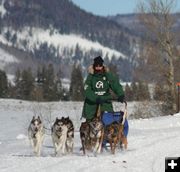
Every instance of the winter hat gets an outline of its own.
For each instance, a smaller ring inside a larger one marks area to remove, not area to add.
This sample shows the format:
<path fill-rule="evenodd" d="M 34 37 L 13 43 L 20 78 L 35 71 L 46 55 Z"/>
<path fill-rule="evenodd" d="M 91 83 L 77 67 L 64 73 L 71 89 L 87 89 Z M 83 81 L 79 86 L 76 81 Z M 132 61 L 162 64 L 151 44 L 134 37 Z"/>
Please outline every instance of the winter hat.
<path fill-rule="evenodd" d="M 93 66 L 99 66 L 97 65 L 102 66 L 103 66 L 103 63 L 104 61 L 101 56 L 96 57 L 94 58 L 94 62 Z"/>

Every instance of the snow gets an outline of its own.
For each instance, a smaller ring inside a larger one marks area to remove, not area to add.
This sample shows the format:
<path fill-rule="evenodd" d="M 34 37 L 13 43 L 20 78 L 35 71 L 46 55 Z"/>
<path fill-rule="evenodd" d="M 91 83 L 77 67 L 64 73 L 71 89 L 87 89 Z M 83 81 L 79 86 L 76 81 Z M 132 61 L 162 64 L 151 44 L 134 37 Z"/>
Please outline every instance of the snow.
<path fill-rule="evenodd" d="M 15 57 L 7 52 L 0 48 L 0 69 L 4 69 L 5 66 L 10 63 L 18 63 L 19 62 L 16 57 Z"/>
<path fill-rule="evenodd" d="M 109 151 L 105 151 L 95 157 L 90 153 L 84 156 L 79 150 L 81 146 L 79 136 L 80 117 L 83 103 L 81 102 L 58 102 L 42 103 L 25 101 L 10 99 L 0 99 L 0 172 L 7 172 L 11 171 L 16 172 L 44 172 L 48 171 L 55 172 L 59 171 L 60 172 L 66 171 L 67 172 L 108 172 L 112 171 L 131 172 L 161 172 L 165 171 L 165 157 L 175 157 L 179 156 L 180 144 L 180 113 L 170 116 L 156 117 L 148 119 L 129 120 L 130 131 L 128 137 L 128 150 L 121 151 L 117 149 L 115 155 L 112 155 Z M 27 137 L 27 129 L 30 121 L 33 115 L 39 115 L 43 116 L 43 120 L 47 128 L 49 128 L 51 124 L 55 119 L 55 117 L 68 116 L 71 118 L 75 126 L 75 132 L 74 149 L 73 154 L 69 154 L 55 157 L 49 130 L 46 130 L 45 138 L 42 149 L 42 155 L 39 157 L 35 157 L 29 144 L 29 141 Z M 131 103 L 128 103 L 128 111 L 132 111 Z"/>
<path fill-rule="evenodd" d="M 11 74 L 7 74 L 7 78 L 9 83 L 11 83 L 14 87 L 15 85 L 15 75 Z"/>
<path fill-rule="evenodd" d="M 70 79 L 66 78 L 62 78 L 61 81 L 63 89 L 64 88 L 68 90 L 69 90 L 70 86 Z"/>
<path fill-rule="evenodd" d="M 0 17 L 3 18 L 6 13 L 6 9 L 4 8 L 4 4 L 5 0 L 1 0 L 3 1 L 0 3 Z"/>
<path fill-rule="evenodd" d="M 71 34 L 61 34 L 56 30 L 46 29 L 46 30 L 39 28 L 32 27 L 34 28 L 25 27 L 18 31 L 15 31 L 11 28 L 6 28 L 4 27 L 0 36 L 0 40 L 3 44 L 7 44 L 11 46 L 12 43 L 8 42 L 3 36 L 7 31 L 8 30 L 10 31 L 11 35 L 16 34 L 17 36 L 17 42 L 16 46 L 21 49 L 25 50 L 28 49 L 29 51 L 33 51 L 34 47 L 39 48 L 39 46 L 43 43 L 47 42 L 48 46 L 52 45 L 58 49 L 59 49 L 59 54 L 62 55 L 65 48 L 69 48 L 69 50 L 73 50 L 75 53 L 75 49 L 77 45 L 78 45 L 80 49 L 84 52 L 91 51 L 89 50 L 93 49 L 97 51 L 102 51 L 102 55 L 106 57 L 106 53 L 110 59 L 113 56 L 117 58 L 126 58 L 126 56 L 120 52 L 113 49 L 111 49 L 102 45 L 98 42 L 94 42 L 85 38 L 84 39 L 81 35 Z M 24 46 L 23 41 L 26 40 L 27 44 L 25 48 Z"/>
<path fill-rule="evenodd" d="M 23 134 L 20 134 L 15 138 L 21 140 L 22 139 L 26 139 L 27 137 L 27 136 Z"/>

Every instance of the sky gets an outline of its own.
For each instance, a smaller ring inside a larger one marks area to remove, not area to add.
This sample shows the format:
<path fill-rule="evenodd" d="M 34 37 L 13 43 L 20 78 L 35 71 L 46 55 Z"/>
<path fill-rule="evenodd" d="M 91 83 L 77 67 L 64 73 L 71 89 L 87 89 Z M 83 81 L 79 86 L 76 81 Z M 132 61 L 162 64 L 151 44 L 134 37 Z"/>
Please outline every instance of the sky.
<path fill-rule="evenodd" d="M 97 15 L 104 16 L 120 14 L 124 14 L 133 13 L 137 11 L 137 3 L 141 1 L 139 0 L 72 0 L 73 2 L 81 8 L 87 11 Z M 176 0 L 176 10 L 180 11 L 180 2 L 177 1 L 179 0 Z"/>

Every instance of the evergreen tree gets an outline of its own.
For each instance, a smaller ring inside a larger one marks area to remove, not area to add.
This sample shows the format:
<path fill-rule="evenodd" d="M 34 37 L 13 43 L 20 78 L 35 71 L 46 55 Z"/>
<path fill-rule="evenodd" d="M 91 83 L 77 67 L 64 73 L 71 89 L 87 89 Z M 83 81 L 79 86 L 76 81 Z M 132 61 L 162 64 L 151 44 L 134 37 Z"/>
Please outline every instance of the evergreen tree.
<path fill-rule="evenodd" d="M 21 94 L 22 96 L 21 89 L 21 72 L 19 68 L 18 68 L 15 73 L 15 77 L 14 81 L 15 85 L 14 89 L 15 91 L 15 95 L 14 93 L 15 98 L 22 98 Z"/>
<path fill-rule="evenodd" d="M 11 33 L 8 29 L 6 33 L 5 32 L 5 37 L 7 41 L 10 41 L 11 35 Z"/>
<path fill-rule="evenodd" d="M 43 101 L 44 100 L 43 97 L 43 86 L 42 88 L 43 83 L 43 79 L 42 72 L 40 66 L 38 66 L 36 77 L 35 82 L 35 89 L 33 91 L 33 95 L 32 93 L 33 100 L 39 101 Z"/>
<path fill-rule="evenodd" d="M 71 75 L 70 93 L 70 99 L 73 101 L 82 101 L 84 96 L 83 89 L 83 82 L 82 71 L 80 65 L 75 64 L 74 63 L 73 68 Z"/>
<path fill-rule="evenodd" d="M 59 70 L 56 75 L 55 81 L 55 85 L 54 90 L 55 88 L 54 92 L 55 90 L 55 98 L 56 100 L 63 99 L 63 90 L 61 80 L 61 73 L 63 73 Z"/>
<path fill-rule="evenodd" d="M 54 82 L 55 78 L 54 72 L 54 68 L 52 64 L 49 64 L 47 70 L 44 66 L 43 69 L 42 73 L 43 81 L 43 91 L 44 99 L 48 101 L 53 101 L 56 95 L 56 91 L 54 90 L 55 86 Z"/>
<path fill-rule="evenodd" d="M 11 98 L 16 98 L 16 92 L 14 84 L 10 83 L 8 83 L 8 97 Z"/>
<path fill-rule="evenodd" d="M 13 34 L 11 41 L 13 46 L 15 46 L 15 45 L 17 41 L 17 35 L 15 34 Z"/>
<path fill-rule="evenodd" d="M 48 93 L 45 91 L 48 91 L 47 84 L 47 80 L 46 82 L 47 78 L 47 69 L 45 65 L 43 65 L 42 68 L 41 74 L 37 74 L 40 76 L 41 75 L 40 79 L 39 82 L 40 80 L 40 85 L 42 85 L 43 97 L 44 100 L 48 99 L 47 98 Z"/>
<path fill-rule="evenodd" d="M 42 85 L 43 81 L 43 76 L 42 72 L 40 68 L 40 66 L 38 66 L 36 79 L 37 85 L 40 85 L 38 86 Z"/>
<path fill-rule="evenodd" d="M 62 88 L 62 95 L 61 99 L 65 101 L 69 101 L 70 99 L 69 90 L 68 90 L 64 88 Z"/>
<path fill-rule="evenodd" d="M 34 78 L 32 74 L 31 68 L 26 69 L 28 70 L 23 70 L 22 73 L 21 88 L 22 98 L 26 100 L 31 100 L 32 98 L 32 94 L 34 87 Z"/>
<path fill-rule="evenodd" d="M 6 74 L 4 71 L 0 70 L 0 97 L 4 98 L 7 97 L 8 91 L 8 82 Z"/>

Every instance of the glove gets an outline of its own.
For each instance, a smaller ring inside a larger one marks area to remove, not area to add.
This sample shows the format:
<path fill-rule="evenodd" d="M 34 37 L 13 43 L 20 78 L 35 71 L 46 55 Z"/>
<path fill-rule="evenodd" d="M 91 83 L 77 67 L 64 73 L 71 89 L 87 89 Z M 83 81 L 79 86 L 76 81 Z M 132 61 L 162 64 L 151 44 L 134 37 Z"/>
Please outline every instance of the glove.
<path fill-rule="evenodd" d="M 104 100 L 100 97 L 99 96 L 96 100 L 96 104 L 102 104 L 106 101 Z"/>
<path fill-rule="evenodd" d="M 119 96 L 117 100 L 119 100 L 117 101 L 123 103 L 125 101 L 125 97 L 126 96 L 123 95 Z"/>

